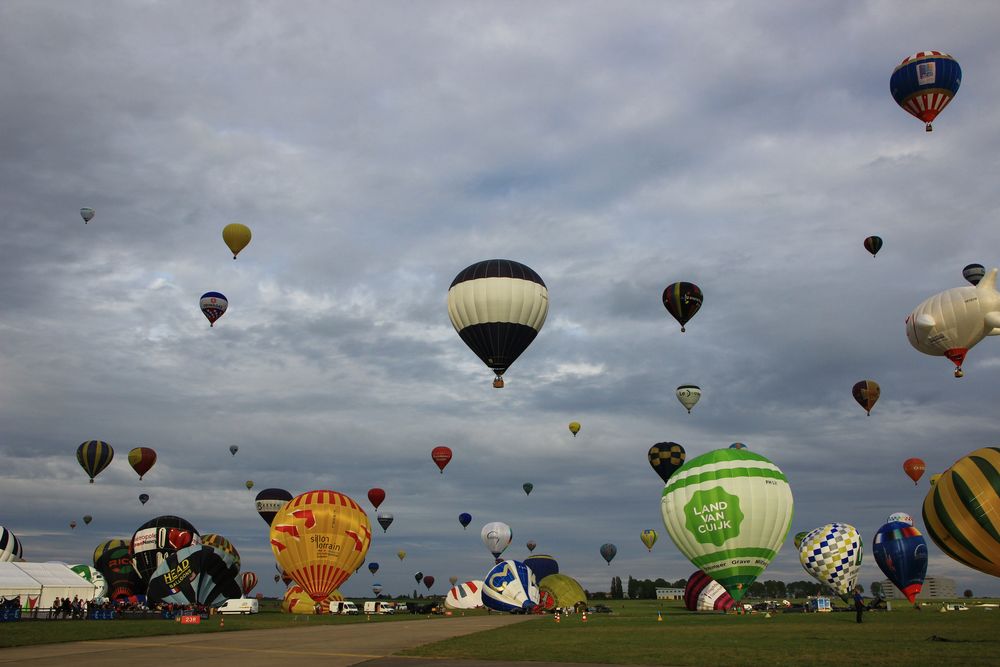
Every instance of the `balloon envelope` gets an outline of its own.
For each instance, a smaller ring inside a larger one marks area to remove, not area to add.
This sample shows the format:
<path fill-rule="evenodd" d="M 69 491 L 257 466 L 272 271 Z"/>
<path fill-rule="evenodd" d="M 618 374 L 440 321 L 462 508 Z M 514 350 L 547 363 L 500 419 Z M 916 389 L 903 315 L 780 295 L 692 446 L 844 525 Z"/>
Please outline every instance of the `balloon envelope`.
<path fill-rule="evenodd" d="M 80 214 L 86 225 L 95 215 L 95 209 L 88 207 L 84 207 L 80 209 Z"/>
<path fill-rule="evenodd" d="M 915 527 L 900 522 L 886 523 L 876 532 L 872 547 L 873 555 L 880 569 L 905 596 L 912 603 L 921 589 L 926 574 L 928 553 L 925 539 Z"/>
<path fill-rule="evenodd" d="M 432 459 L 439 469 L 442 474 L 444 469 L 448 464 L 452 458 L 452 450 L 445 446 L 437 446 L 432 451 Z"/>
<path fill-rule="evenodd" d="M 471 522 L 472 518 L 471 514 L 462 512 L 459 516 L 459 522 L 463 527 L 463 529 L 467 527 Z"/>
<path fill-rule="evenodd" d="M 927 132 L 932 131 L 932 122 L 941 111 L 947 106 L 957 93 L 961 83 L 962 72 L 958 62 L 950 55 L 937 51 L 922 51 L 906 58 L 894 69 L 890 79 L 890 91 L 893 98 L 906 112 L 923 121 Z"/>
<path fill-rule="evenodd" d="M 108 584 L 109 591 L 108 596 L 113 600 L 131 600 L 144 590 L 144 585 L 134 568 L 132 562 L 129 543 L 121 539 L 114 539 L 103 542 L 95 548 L 93 559 L 94 566 L 104 577 Z"/>
<path fill-rule="evenodd" d="M 523 561 L 534 573 L 538 582 L 551 575 L 560 573 L 558 563 L 551 555 L 541 554 L 539 555 L 533 555 Z"/>
<path fill-rule="evenodd" d="M 150 577 L 146 595 L 149 603 L 164 602 L 182 605 L 197 604 L 209 606 L 221 605 L 228 599 L 241 597 L 241 589 L 230 569 L 219 554 L 210 547 L 195 544 L 167 554 Z"/>
<path fill-rule="evenodd" d="M 228 308 L 228 300 L 224 295 L 218 292 L 205 292 L 200 299 L 200 307 L 203 313 L 210 323 L 214 328 L 214 322 L 221 318 Z"/>
<path fill-rule="evenodd" d="M 155 464 L 157 457 L 156 453 L 153 449 L 145 447 L 137 447 L 129 451 L 128 458 L 129 464 L 139 476 L 140 480 L 151 468 Z"/>
<path fill-rule="evenodd" d="M 423 579 L 424 584 L 428 590 L 432 587 L 435 581 L 434 577 L 430 575 L 426 575 Z"/>
<path fill-rule="evenodd" d="M 479 580 L 471 580 L 458 585 L 453 583 L 452 587 L 448 592 L 445 598 L 445 606 L 450 609 L 473 609 L 483 606 L 482 595 L 483 582 Z"/>
<path fill-rule="evenodd" d="M 76 453 L 78 462 L 88 475 L 92 484 L 95 477 L 111 463 L 114 455 L 114 450 L 108 443 L 98 440 L 91 440 L 83 443 L 79 446 Z"/>
<path fill-rule="evenodd" d="M 237 223 L 232 223 L 227 225 L 223 228 L 222 235 L 224 241 L 233 254 L 235 260 L 239 252 L 247 246 L 251 240 L 252 236 L 250 228 L 245 225 Z"/>
<path fill-rule="evenodd" d="M 581 428 L 581 423 L 574 421 L 569 423 L 568 427 L 570 431 L 575 437 L 579 432 Z"/>
<path fill-rule="evenodd" d="M 535 574 L 524 563 L 514 560 L 505 560 L 496 564 L 485 576 L 482 591 L 482 597 L 484 605 L 496 611 L 506 612 L 531 609 L 537 605 L 539 599 L 537 583 Z"/>
<path fill-rule="evenodd" d="M 554 607 L 564 608 L 573 606 L 580 602 L 587 602 L 586 593 L 580 584 L 574 579 L 566 575 L 557 573 L 538 579 L 539 593 L 545 592 L 552 598 Z"/>
<path fill-rule="evenodd" d="M 239 449 L 239 447 L 235 445 L 231 445 L 229 448 L 231 455 L 235 456 Z"/>
<path fill-rule="evenodd" d="M 0 562 L 4 562 L 19 561 L 23 559 L 23 550 L 20 542 L 13 532 L 0 525 Z"/>
<path fill-rule="evenodd" d="M 398 559 L 402 561 L 406 556 L 406 551 L 401 550 L 397 552 Z"/>
<path fill-rule="evenodd" d="M 862 408 L 865 409 L 868 416 L 880 396 L 880 387 L 874 380 L 863 380 L 856 383 L 852 389 L 852 393 L 855 399 Z"/>
<path fill-rule="evenodd" d="M 376 574 L 379 569 L 379 563 L 375 562 L 372 562 L 368 564 L 368 568 L 370 571 L 372 575 Z"/>
<path fill-rule="evenodd" d="M 142 505 L 143 504 L 144 505 L 149 500 L 150 496 L 145 493 L 143 493 L 139 495 L 139 499 Z"/>
<path fill-rule="evenodd" d="M 212 533 L 206 533 L 201 535 L 201 543 L 205 546 L 217 552 L 228 567 L 232 570 L 231 574 L 235 577 L 239 573 L 241 562 L 239 554 L 235 546 L 226 538 L 220 535 Z"/>
<path fill-rule="evenodd" d="M 642 542 L 646 547 L 650 552 L 657 540 L 658 536 L 655 530 L 651 529 L 646 529 L 641 532 L 640 537 Z"/>
<path fill-rule="evenodd" d="M 700 399 L 702 393 L 700 387 L 693 385 L 681 385 L 676 390 L 676 396 L 681 404 L 685 407 L 689 414 L 692 408 L 697 404 Z"/>
<path fill-rule="evenodd" d="M 607 562 L 609 566 L 611 561 L 614 558 L 617 552 L 617 548 L 614 544 L 608 543 L 604 543 L 600 548 L 600 554 Z"/>
<path fill-rule="evenodd" d="M 906 475 L 912 479 L 915 485 L 925 472 L 926 468 L 925 462 L 921 459 L 917 458 L 910 458 L 903 462 L 903 469 Z"/>
<path fill-rule="evenodd" d="M 684 332 L 686 323 L 697 313 L 703 303 L 703 295 L 699 287 L 693 283 L 683 282 L 677 282 L 667 286 L 663 292 L 662 299 L 664 306 L 668 311 L 681 325 L 681 331 Z"/>
<path fill-rule="evenodd" d="M 86 525 L 88 525 L 92 522 L 93 518 L 91 515 L 85 515 L 84 517 L 83 515 L 83 520 Z"/>
<path fill-rule="evenodd" d="M 869 236 L 864 241 L 864 248 L 873 255 L 874 258 L 883 245 L 883 240 L 878 236 Z"/>
<path fill-rule="evenodd" d="M 393 523 L 394 519 L 393 514 L 386 512 L 379 512 L 377 515 L 377 521 L 382 528 L 384 532 L 387 532 L 388 527 Z"/>
<path fill-rule="evenodd" d="M 536 548 L 537 544 L 534 540 L 529 540 L 526 544 L 527 549 L 528 548 L 529 552 L 534 552 L 532 551 Z"/>
<path fill-rule="evenodd" d="M 804 569 L 812 576 L 846 601 L 851 597 L 858 578 L 863 555 L 863 547 L 860 534 L 855 527 L 845 523 L 830 523 L 812 530 L 803 538 L 799 547 L 799 558 Z"/>
<path fill-rule="evenodd" d="M 512 539 L 512 534 L 510 526 L 502 522 L 490 522 L 483 526 L 481 533 L 481 539 L 494 558 L 498 558 L 509 545 Z"/>
<path fill-rule="evenodd" d="M 385 500 L 386 494 L 384 490 L 378 487 L 370 488 L 367 494 L 369 500 L 377 511 L 380 504 Z"/>
<path fill-rule="evenodd" d="M 530 494 L 533 489 L 533 484 L 529 482 L 523 484 L 522 487 L 526 494 L 526 495 L 530 495 Z"/>
<path fill-rule="evenodd" d="M 735 602 L 722 586 L 702 571 L 698 570 L 690 576 L 685 587 L 684 598 L 685 607 L 690 611 L 727 611 L 734 606 Z"/>
<path fill-rule="evenodd" d="M 192 545 L 201 546 L 201 536 L 191 523 L 182 518 L 171 515 L 163 515 L 146 522 L 136 530 L 132 537 L 130 549 L 133 567 L 141 579 L 148 583 L 153 574 L 168 555 L 178 550 Z"/>
<path fill-rule="evenodd" d="M 284 489 L 276 488 L 268 488 L 260 491 L 255 498 L 255 509 L 264 521 L 270 526 L 276 514 L 293 497 L 290 492 Z"/>
<path fill-rule="evenodd" d="M 243 573 L 241 577 L 241 588 L 244 597 L 248 596 L 251 591 L 255 588 L 258 582 L 257 575 L 253 572 L 249 571 Z"/>
<path fill-rule="evenodd" d="M 985 275 L 985 268 L 982 264 L 974 263 L 964 267 L 963 272 L 963 276 L 968 282 L 974 286 L 978 284 Z"/>
<path fill-rule="evenodd" d="M 78 564 L 70 566 L 71 570 L 86 580 L 94 585 L 94 598 L 103 598 L 107 596 L 108 590 L 107 580 L 95 567 L 85 564 Z"/>
<path fill-rule="evenodd" d="M 668 482 L 672 474 L 684 463 L 686 456 L 684 448 L 679 444 L 672 442 L 663 442 L 653 445 L 648 452 L 648 460 L 651 466 L 664 482 Z"/>

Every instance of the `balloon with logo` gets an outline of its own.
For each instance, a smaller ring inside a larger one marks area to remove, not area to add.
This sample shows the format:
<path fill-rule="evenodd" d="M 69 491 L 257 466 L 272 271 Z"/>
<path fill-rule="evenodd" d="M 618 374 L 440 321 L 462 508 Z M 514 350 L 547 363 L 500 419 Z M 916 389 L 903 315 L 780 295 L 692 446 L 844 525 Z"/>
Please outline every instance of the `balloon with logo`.
<path fill-rule="evenodd" d="M 364 561 L 371 539 L 371 527 L 366 512 L 351 498 L 333 490 L 315 490 L 296 496 L 279 511 L 271 525 L 270 540 L 276 561 L 316 602 L 321 602 L 333 591 L 339 588 Z"/>
<path fill-rule="evenodd" d="M 581 429 L 581 423 L 574 421 L 569 423 L 568 428 L 575 438 Z"/>
<path fill-rule="evenodd" d="M 184 519 L 173 515 L 163 515 L 150 520 L 138 528 L 132 537 L 130 549 L 133 567 L 141 579 L 148 583 L 153 574 L 168 555 L 180 549 L 194 545 L 201 546 L 201 537 L 193 525 Z"/>
<path fill-rule="evenodd" d="M 688 384 L 677 387 L 676 392 L 676 396 L 679 401 L 686 409 L 689 415 L 693 407 L 699 402 L 702 393 L 700 387 Z"/>
<path fill-rule="evenodd" d="M 721 585 L 699 569 L 689 577 L 684 592 L 684 602 L 687 610 L 700 612 L 727 611 L 737 604 Z"/>
<path fill-rule="evenodd" d="M 509 545 L 512 539 L 512 531 L 508 524 L 501 522 L 490 522 L 483 526 L 481 533 L 481 539 L 494 558 L 498 558 Z"/>
<path fill-rule="evenodd" d="M 138 496 L 139 501 L 142 505 L 146 504 L 150 498 L 149 494 L 143 493 Z"/>
<path fill-rule="evenodd" d="M 438 446 L 432 449 L 432 459 L 439 469 L 442 474 L 443 474 L 444 469 L 448 464 L 452 458 L 452 450 L 446 446 Z"/>
<path fill-rule="evenodd" d="M 914 522 L 912 516 L 907 513 L 903 512 L 897 512 L 890 514 L 886 520 L 886 523 L 900 522 L 912 526 Z"/>
<path fill-rule="evenodd" d="M 86 224 L 95 217 L 95 209 L 88 207 L 84 207 L 80 209 L 80 214 L 85 223 Z"/>
<path fill-rule="evenodd" d="M 214 327 L 214 323 L 228 310 L 228 300 L 221 292 L 205 292 L 200 299 L 200 306 L 201 310 L 210 323 L 210 327 Z"/>
<path fill-rule="evenodd" d="M 856 528 L 848 524 L 835 522 L 813 529 L 803 538 L 799 547 L 799 558 L 804 569 L 812 576 L 846 601 L 850 599 L 857 581 L 863 555 L 863 547 L 861 537 Z"/>
<path fill-rule="evenodd" d="M 462 526 L 464 530 L 471 523 L 472 519 L 471 514 L 463 512 L 459 516 L 459 522 Z"/>
<path fill-rule="evenodd" d="M 610 543 L 606 543 L 601 546 L 599 550 L 601 555 L 606 561 L 609 567 L 611 561 L 617 553 L 617 549 L 616 545 Z"/>
<path fill-rule="evenodd" d="M 926 470 L 926 464 L 921 458 L 910 458 L 903 462 L 903 469 L 906 475 L 912 479 L 916 486 L 918 482 Z"/>
<path fill-rule="evenodd" d="M 108 597 L 114 600 L 135 600 L 137 595 L 145 590 L 144 584 L 133 567 L 129 543 L 122 539 L 112 539 L 99 544 L 95 549 L 93 557 L 94 567 L 104 576 L 109 588 Z"/>
<path fill-rule="evenodd" d="M 535 573 L 522 562 L 511 560 L 504 560 L 495 565 L 484 578 L 482 592 L 482 599 L 485 606 L 496 611 L 507 612 L 532 609 L 538 604 L 539 594 Z"/>
<path fill-rule="evenodd" d="M 128 458 L 129 464 L 139 476 L 141 481 L 143 477 L 155 463 L 157 458 L 156 452 L 152 449 L 147 447 L 136 447 L 129 451 Z"/>
<path fill-rule="evenodd" d="M 685 325 L 699 310 L 703 303 L 703 293 L 697 285 L 687 282 L 678 282 L 667 285 L 662 296 L 663 305 L 668 311 L 680 324 L 682 333 L 686 331 Z"/>
<path fill-rule="evenodd" d="M 1000 537 L 997 528 L 1000 524 L 1000 455 L 1000 445 L 976 450 L 957 461 L 937 479 L 923 501 L 923 519 L 925 528 L 934 543 L 951 558 L 981 572 L 1000 577 Z"/>
<path fill-rule="evenodd" d="M 201 543 L 205 546 L 212 549 L 217 552 L 230 570 L 233 578 L 239 573 L 241 562 L 239 553 L 235 546 L 226 538 L 220 535 L 212 533 L 206 533 L 201 535 Z"/>
<path fill-rule="evenodd" d="M 856 383 L 852 389 L 852 393 L 855 399 L 862 408 L 866 410 L 867 415 L 870 416 L 870 413 L 880 396 L 880 387 L 874 380 L 863 380 Z"/>
<path fill-rule="evenodd" d="M 686 452 L 682 446 L 673 442 L 661 442 L 653 445 L 648 452 L 648 462 L 661 479 L 666 483 L 674 472 L 684 463 L 686 456 Z"/>
<path fill-rule="evenodd" d="M 393 514 L 386 512 L 379 512 L 377 515 L 377 521 L 382 528 L 384 532 L 387 532 L 388 527 L 393 523 L 394 519 Z"/>
<path fill-rule="evenodd" d="M 550 555 L 539 554 L 541 555 L 533 555 L 523 561 L 532 571 L 536 575 L 536 579 L 540 581 L 551 575 L 559 573 L 559 569 L 558 562 Z"/>
<path fill-rule="evenodd" d="M 688 461 L 671 476 L 662 493 L 661 512 L 667 532 L 683 555 L 721 584 L 738 602 L 776 555 L 789 530 L 793 509 L 792 494 L 787 480 L 779 468 L 762 455 L 746 450 L 725 448 L 708 452 Z"/>
<path fill-rule="evenodd" d="M 78 462 L 88 475 L 90 479 L 90 483 L 94 483 L 94 478 L 110 464 L 114 455 L 114 450 L 108 443 L 98 440 L 90 440 L 79 445 L 76 453 Z"/>
<path fill-rule="evenodd" d="M 977 285 L 985 275 L 985 268 L 982 264 L 975 263 L 965 266 L 962 273 L 964 278 L 973 286 Z"/>
<path fill-rule="evenodd" d="M 871 253 L 874 258 L 883 245 L 883 241 L 881 237 L 877 236 L 869 236 L 864 241 L 864 246 L 867 251 Z"/>
<path fill-rule="evenodd" d="M 659 537 L 654 529 L 646 529 L 641 532 L 640 537 L 641 541 L 647 548 L 651 552 L 654 545 Z"/>
<path fill-rule="evenodd" d="M 932 122 L 941 111 L 947 106 L 957 93 L 961 83 L 962 73 L 960 65 L 951 55 L 938 51 L 922 51 L 906 58 L 894 69 L 890 79 L 890 92 L 896 103 L 908 113 L 924 122 L 926 132 L 932 131 Z"/>
<path fill-rule="evenodd" d="M 381 503 L 385 500 L 386 494 L 384 490 L 378 487 L 374 487 L 368 490 L 367 495 L 375 510 L 377 510 Z"/>
<path fill-rule="evenodd" d="M 238 223 L 232 223 L 227 225 L 223 228 L 222 235 L 224 241 L 233 254 L 233 259 L 235 260 L 240 251 L 246 247 L 251 241 L 252 235 L 250 228 L 245 225 Z"/>
<path fill-rule="evenodd" d="M 274 517 L 279 510 L 293 497 L 291 493 L 285 489 L 275 488 L 267 488 L 259 492 L 255 498 L 255 509 L 264 521 L 270 526 L 273 521 Z"/>
<path fill-rule="evenodd" d="M 255 588 L 258 582 L 257 575 L 251 571 L 247 571 L 242 574 L 241 581 L 241 587 L 244 597 L 248 596 L 251 591 Z"/>
<path fill-rule="evenodd" d="M 23 549 L 19 540 L 13 532 L 1 525 L 0 526 L 0 562 L 16 562 L 23 559 Z"/>
<path fill-rule="evenodd" d="M 912 604 L 915 600 L 916 595 L 920 593 L 926 573 L 928 552 L 926 542 L 920 531 L 911 525 L 900 522 L 892 522 L 884 525 L 877 531 L 873 540 L 872 552 L 877 564 L 882 571 Z"/>
<path fill-rule="evenodd" d="M 162 602 L 174 604 L 216 606 L 223 604 L 229 599 L 240 597 L 242 592 L 230 568 L 216 549 L 200 544 L 194 544 L 167 554 L 150 577 L 146 594 L 148 603 Z"/>
<path fill-rule="evenodd" d="M 526 544 L 526 546 L 529 551 L 529 553 L 534 551 L 535 547 L 536 549 L 537 543 L 533 540 L 529 540 Z"/>
<path fill-rule="evenodd" d="M 93 598 L 103 598 L 107 596 L 108 590 L 108 583 L 104 576 L 93 566 L 86 564 L 76 564 L 70 566 L 70 569 L 84 579 L 93 584 L 94 588 Z"/>

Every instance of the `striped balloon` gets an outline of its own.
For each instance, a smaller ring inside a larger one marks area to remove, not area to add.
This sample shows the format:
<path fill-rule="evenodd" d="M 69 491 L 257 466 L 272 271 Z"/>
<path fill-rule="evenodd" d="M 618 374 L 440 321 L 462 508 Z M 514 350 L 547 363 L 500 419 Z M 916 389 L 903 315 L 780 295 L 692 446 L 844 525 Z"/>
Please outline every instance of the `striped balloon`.
<path fill-rule="evenodd" d="M 671 476 L 662 493 L 661 512 L 667 531 L 678 548 L 696 566 L 721 584 L 735 600 L 739 601 L 776 555 L 789 530 L 793 508 L 792 494 L 786 478 L 779 468 L 766 458 L 749 450 L 726 448 L 709 452 L 688 461 Z"/>
<path fill-rule="evenodd" d="M 255 588 L 258 582 L 257 576 L 253 571 L 243 572 L 242 576 L 241 587 L 244 597 L 248 596 L 251 591 Z"/>
<path fill-rule="evenodd" d="M 78 447 L 76 455 L 79 463 L 90 478 L 90 483 L 94 483 L 94 478 L 111 463 L 114 455 L 114 450 L 108 443 L 98 440 L 91 440 L 83 443 Z"/>
<path fill-rule="evenodd" d="M 733 598 L 727 593 L 723 587 L 702 571 L 698 570 L 689 577 L 684 593 L 684 599 L 685 607 L 690 611 L 727 611 L 735 605 Z"/>
<path fill-rule="evenodd" d="M 0 526 L 0 562 L 19 561 L 23 559 L 23 550 L 20 542 L 13 532 L 3 526 Z"/>
<path fill-rule="evenodd" d="M 1000 447 L 989 447 L 974 451 L 956 462 L 940 476 L 925 498 L 923 506 L 923 519 L 927 533 L 935 544 L 950 557 L 970 567 L 994 576 L 1000 576 Z"/>
<path fill-rule="evenodd" d="M 951 101 L 960 87 L 962 74 L 960 65 L 952 56 L 938 51 L 922 51 L 905 59 L 895 68 L 890 79 L 890 91 L 895 101 L 908 113 L 925 122 L 927 131 L 932 131 L 932 122 L 936 117 Z"/>
<path fill-rule="evenodd" d="M 699 310 L 703 303 L 703 293 L 697 285 L 687 282 L 676 282 L 667 286 L 662 295 L 662 302 L 667 311 L 680 323 L 682 332 L 686 331 L 685 325 Z"/>

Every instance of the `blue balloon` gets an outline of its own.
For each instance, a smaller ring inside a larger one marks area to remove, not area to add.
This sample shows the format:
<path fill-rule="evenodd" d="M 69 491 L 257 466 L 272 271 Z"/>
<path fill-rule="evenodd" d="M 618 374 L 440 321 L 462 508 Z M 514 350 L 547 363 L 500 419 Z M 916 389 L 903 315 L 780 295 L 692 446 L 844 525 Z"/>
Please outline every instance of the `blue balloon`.
<path fill-rule="evenodd" d="M 880 569 L 905 596 L 912 603 L 921 590 L 926 573 L 928 555 L 926 541 L 917 528 L 902 522 L 891 522 L 882 526 L 875 534 L 872 549 L 873 555 Z"/>
<path fill-rule="evenodd" d="M 538 605 L 539 597 L 536 575 L 522 562 L 511 560 L 504 560 L 495 565 L 484 578 L 482 590 L 482 599 L 485 606 L 493 610 L 504 612 L 528 611 Z"/>
<path fill-rule="evenodd" d="M 931 123 L 957 93 L 961 83 L 962 71 L 957 61 L 948 54 L 935 51 L 923 51 L 903 60 L 893 72 L 890 81 L 890 91 L 895 101 L 908 113 L 925 122 L 927 131 L 931 131 Z"/>
<path fill-rule="evenodd" d="M 376 562 L 373 562 L 369 563 L 368 568 L 370 571 L 373 576 L 379 569 L 379 564 Z"/>
<path fill-rule="evenodd" d="M 534 573 L 539 582 L 549 575 L 559 573 L 559 567 L 557 561 L 550 555 L 544 555 L 540 554 L 531 556 L 523 561 Z"/>
<path fill-rule="evenodd" d="M 459 516 L 459 521 L 464 530 L 471 522 L 472 518 L 471 514 L 462 512 Z"/>

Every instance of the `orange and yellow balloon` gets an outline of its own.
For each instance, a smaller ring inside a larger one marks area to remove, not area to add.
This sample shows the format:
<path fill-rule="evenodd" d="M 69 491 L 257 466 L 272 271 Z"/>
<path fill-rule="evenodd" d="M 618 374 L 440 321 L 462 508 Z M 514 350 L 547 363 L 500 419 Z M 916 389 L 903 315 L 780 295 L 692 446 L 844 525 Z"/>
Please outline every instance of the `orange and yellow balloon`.
<path fill-rule="evenodd" d="M 277 564 L 284 570 L 317 602 L 325 601 L 332 591 L 340 587 L 363 563 L 371 541 L 371 527 L 367 515 L 357 502 L 345 495 L 332 490 L 315 490 L 298 495 L 286 503 L 276 514 L 270 529 L 270 541 Z"/>

